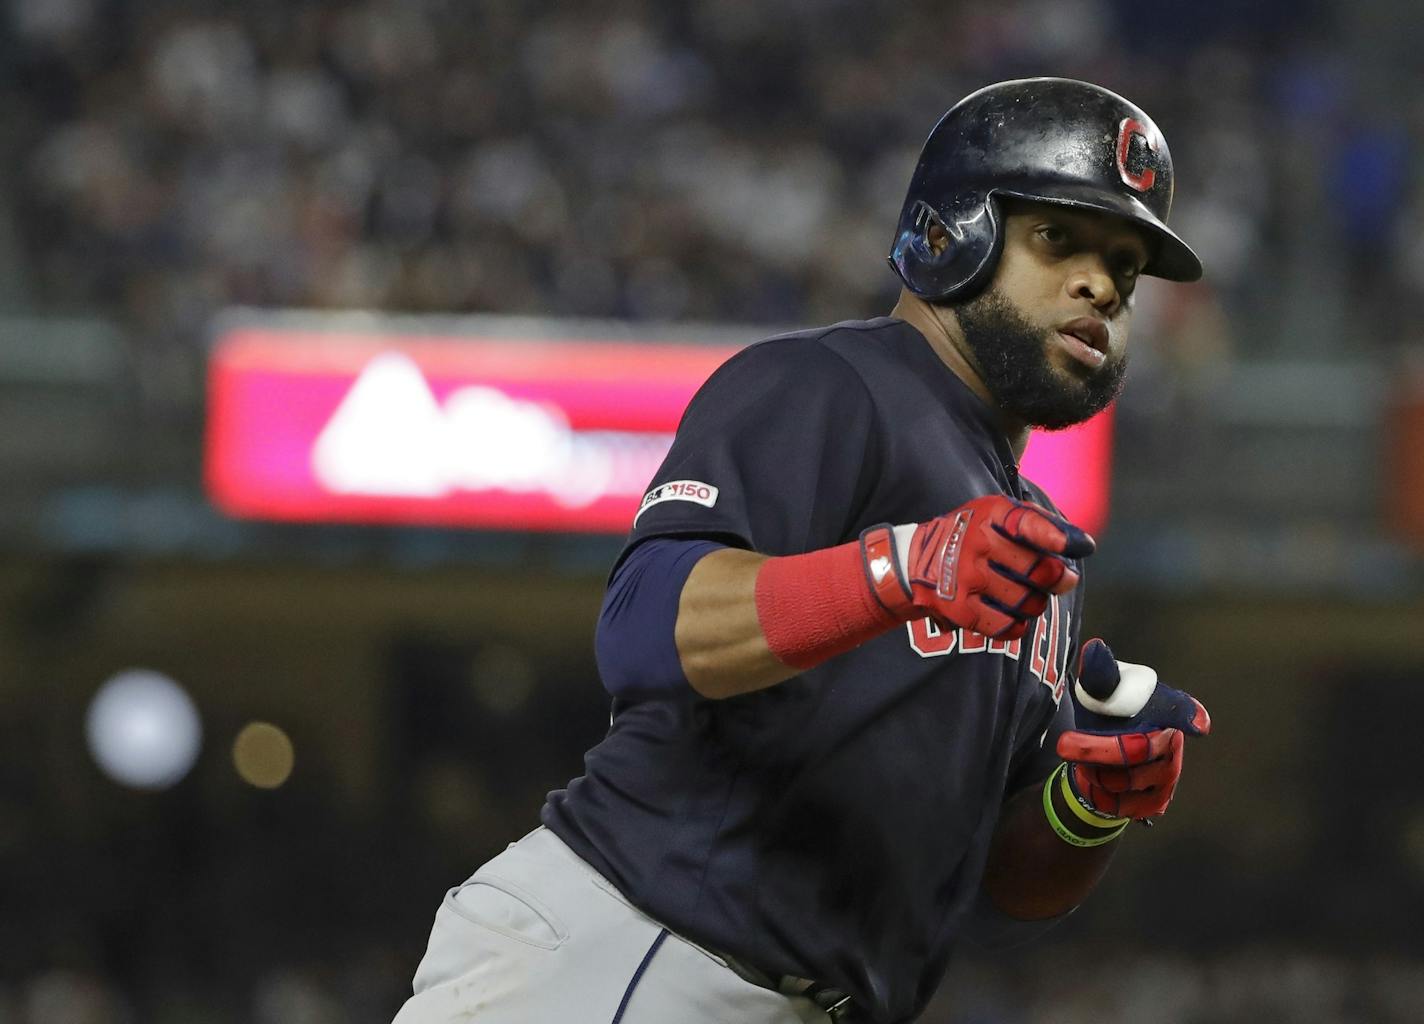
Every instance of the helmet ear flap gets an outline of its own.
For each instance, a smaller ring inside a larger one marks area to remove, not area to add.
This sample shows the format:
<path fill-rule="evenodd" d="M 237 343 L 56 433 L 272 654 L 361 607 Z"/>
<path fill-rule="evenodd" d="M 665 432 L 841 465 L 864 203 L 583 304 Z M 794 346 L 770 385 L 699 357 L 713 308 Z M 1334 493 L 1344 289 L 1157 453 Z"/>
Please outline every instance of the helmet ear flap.
<path fill-rule="evenodd" d="M 992 241 L 987 235 L 981 239 L 978 232 L 967 233 L 961 228 L 952 230 L 938 209 L 925 200 L 908 201 L 902 212 L 900 227 L 889 257 L 890 263 L 907 287 L 917 296 L 931 302 L 944 302 L 961 290 L 967 282 L 965 276 L 978 261 L 978 252 L 991 246 Z M 929 235 L 936 226 L 941 230 L 944 243 L 938 250 Z"/>
<path fill-rule="evenodd" d="M 915 203 L 912 215 L 913 234 L 910 243 L 918 260 L 926 265 L 936 268 L 947 267 L 954 258 L 954 239 L 937 210 L 926 201 L 920 200 Z M 943 248 L 937 251 L 929 238 L 931 227 L 939 226 L 946 242 Z"/>

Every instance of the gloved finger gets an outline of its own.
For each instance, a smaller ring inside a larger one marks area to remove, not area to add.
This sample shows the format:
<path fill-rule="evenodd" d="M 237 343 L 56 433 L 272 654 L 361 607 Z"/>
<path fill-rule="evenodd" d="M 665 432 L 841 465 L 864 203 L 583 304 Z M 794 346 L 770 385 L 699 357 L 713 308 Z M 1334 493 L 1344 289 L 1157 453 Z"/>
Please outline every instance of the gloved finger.
<path fill-rule="evenodd" d="M 1079 657 L 1077 678 L 1089 695 L 1104 702 L 1113 695 L 1121 680 L 1118 664 L 1109 646 L 1100 638 L 1094 637 L 1084 644 Z"/>
<path fill-rule="evenodd" d="M 1126 801 L 1140 799 L 1144 794 L 1139 792 L 1125 794 L 1107 789 L 1099 784 L 1099 780 L 1092 766 L 1074 765 L 1070 771 L 1070 779 L 1071 787 L 1087 805 L 1101 814 L 1114 817 L 1129 817 L 1124 806 Z"/>
<path fill-rule="evenodd" d="M 1191 735 L 1204 736 L 1210 732 L 1211 724 L 1209 713 L 1201 703 L 1189 694 L 1159 682 L 1146 704 L 1134 718 L 1134 724 L 1147 728 L 1168 728 L 1179 729 Z"/>
<path fill-rule="evenodd" d="M 1057 595 L 1063 595 L 1068 593 L 1080 583 L 1080 574 L 1070 565 L 1057 556 L 1044 556 L 1027 577 L 1035 587 Z"/>
<path fill-rule="evenodd" d="M 1034 501 L 1020 501 L 1020 507 L 1025 511 L 1017 532 L 1043 550 L 1073 558 L 1084 558 L 1093 553 L 1098 546 L 1087 530 L 1082 530 L 1063 517 L 1051 512 Z M 1034 537 L 1052 537 L 1056 532 L 1065 539 L 1056 544 L 1040 544 Z"/>
<path fill-rule="evenodd" d="M 1180 777 L 1184 744 L 1180 743 L 1174 747 L 1172 756 L 1135 769 L 1109 769 L 1091 765 L 1075 764 L 1070 767 L 1071 787 L 1093 808 L 1105 815 L 1135 818 L 1154 817 L 1164 813 L 1173 796 Z M 1154 775 L 1160 775 L 1160 781 L 1152 785 L 1139 786 L 1120 792 L 1111 780 L 1122 776 L 1111 776 L 1111 772 L 1139 772 L 1150 768 Z"/>
<path fill-rule="evenodd" d="M 1064 761 L 1108 765 L 1137 765 L 1169 755 L 1173 734 L 1181 735 L 1177 730 L 1167 729 L 1147 732 L 1116 734 L 1099 734 L 1070 730 L 1059 735 L 1056 744 L 1056 752 Z"/>
<path fill-rule="evenodd" d="M 1095 707 L 1086 707 L 1077 687 L 1072 687 L 1077 723 L 1081 731 L 1104 733 L 1173 728 L 1198 736 L 1209 734 L 1211 726 L 1210 717 L 1203 705 L 1189 694 L 1160 682 L 1149 667 L 1116 660 L 1107 644 L 1097 637 L 1083 645 L 1078 662 L 1077 680 L 1087 697 L 1102 703 Z"/>
<path fill-rule="evenodd" d="M 1095 551 L 1095 542 L 1091 536 L 1066 520 L 1031 502 L 1017 502 L 993 523 L 996 532 L 1014 542 L 1043 552 L 1074 558 L 1085 557 Z"/>
<path fill-rule="evenodd" d="M 1079 573 L 1058 556 L 1040 554 L 1024 549 L 1012 550 L 1014 546 L 1004 545 L 989 559 L 988 566 L 994 573 L 1019 585 L 1047 593 L 1064 594 L 1072 590 L 1079 581 Z"/>
<path fill-rule="evenodd" d="M 1071 766 L 1070 773 L 1071 788 L 1092 808 L 1102 814 L 1112 816 L 1125 816 L 1122 811 L 1123 794 L 1106 788 L 1102 786 L 1093 766 L 1080 764 Z"/>
<path fill-rule="evenodd" d="M 984 551 L 991 569 L 1012 578 L 1016 576 L 1026 577 L 1034 568 L 1040 559 L 1045 558 L 1043 554 L 1020 545 L 991 532 L 983 535 L 986 539 Z"/>
<path fill-rule="evenodd" d="M 995 533 L 989 533 L 985 551 L 991 569 L 1009 578 L 1047 590 L 1059 583 L 1063 576 L 1071 574 L 1075 583 L 1078 573 L 1062 556 L 1044 553 L 1009 540 Z"/>
<path fill-rule="evenodd" d="M 975 631 L 991 639 L 1000 640 L 1019 640 L 1027 633 L 1028 621 L 1005 616 L 997 611 L 986 617 L 985 622 L 981 628 L 976 627 Z"/>
<path fill-rule="evenodd" d="M 993 573 L 988 573 L 982 580 L 981 598 L 990 598 L 1016 617 L 1035 618 L 1047 608 L 1049 596 L 1046 592 L 1032 587 L 1028 587 Z"/>
<path fill-rule="evenodd" d="M 1165 788 L 1125 794 L 1119 799 L 1117 815 L 1138 820 L 1157 817 L 1165 813 L 1175 793 L 1175 784 Z"/>
<path fill-rule="evenodd" d="M 1083 802 L 1101 814 L 1114 817 L 1124 816 L 1120 813 L 1121 796 L 1100 787 L 1093 776 L 1089 774 L 1088 766 L 1073 764 L 1070 768 L 1070 786 Z"/>
<path fill-rule="evenodd" d="M 966 628 L 992 639 L 1004 639 L 1013 640 L 1021 638 L 1027 630 L 1028 620 L 1017 618 L 981 601 L 977 612 Z M 935 616 L 930 616 L 943 633 L 951 633 L 960 628 L 960 624 Z"/>
<path fill-rule="evenodd" d="M 1175 739 L 1171 750 L 1167 756 L 1136 766 L 1108 766 L 1088 764 L 1081 765 L 1081 776 L 1090 781 L 1093 785 L 1111 793 L 1120 794 L 1163 786 L 1173 782 L 1180 773 L 1181 751 L 1184 744 L 1180 733 L 1174 731 Z"/>
<path fill-rule="evenodd" d="M 1184 748 L 1184 744 L 1178 747 L 1170 760 L 1161 762 L 1169 767 L 1170 771 L 1169 777 L 1160 785 L 1123 794 L 1118 800 L 1120 817 L 1145 818 L 1160 816 L 1165 812 L 1173 797 L 1180 778 Z"/>
<path fill-rule="evenodd" d="M 1044 612 L 1048 603 L 1048 595 L 1036 590 L 1026 589 L 1006 581 L 990 581 L 980 595 L 981 600 L 984 604 L 1025 623 L 1029 620 L 1036 618 Z"/>
<path fill-rule="evenodd" d="M 1131 769 L 1124 767 L 1114 767 L 1095 765 L 1081 765 L 1080 778 L 1090 787 L 1114 794 L 1122 794 L 1138 787 L 1131 786 Z"/>

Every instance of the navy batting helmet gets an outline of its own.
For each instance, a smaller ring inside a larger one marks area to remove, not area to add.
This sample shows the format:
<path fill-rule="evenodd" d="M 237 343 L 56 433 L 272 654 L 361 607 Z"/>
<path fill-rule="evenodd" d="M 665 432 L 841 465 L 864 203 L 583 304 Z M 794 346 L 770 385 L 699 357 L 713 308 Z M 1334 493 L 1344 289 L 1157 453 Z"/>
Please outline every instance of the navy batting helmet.
<path fill-rule="evenodd" d="M 1115 93 L 1092 84 L 1067 79 L 1037 78 L 993 84 L 966 97 L 940 118 L 923 147 L 906 196 L 889 261 L 911 292 L 934 303 L 967 296 L 983 287 L 991 277 L 1003 245 L 1001 197 L 1012 197 L 1096 211 L 1126 219 L 1142 228 L 1156 245 L 1142 273 L 1178 281 L 1197 281 L 1203 271 L 1198 257 L 1166 224 L 1174 192 L 1171 154 L 1158 128 L 1145 112 Z M 946 231 L 950 244 L 938 254 L 929 243 L 928 232 L 936 223 Z"/>

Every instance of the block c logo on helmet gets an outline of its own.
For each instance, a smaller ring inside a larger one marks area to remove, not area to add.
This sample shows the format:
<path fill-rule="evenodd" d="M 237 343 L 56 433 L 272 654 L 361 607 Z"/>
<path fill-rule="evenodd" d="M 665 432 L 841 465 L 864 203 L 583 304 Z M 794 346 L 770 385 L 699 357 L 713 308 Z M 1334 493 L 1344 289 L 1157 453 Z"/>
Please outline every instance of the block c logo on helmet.
<path fill-rule="evenodd" d="M 1139 138 L 1147 151 L 1155 153 L 1156 147 L 1151 137 L 1142 123 L 1135 118 L 1127 117 L 1120 122 L 1116 147 L 1116 165 L 1123 182 L 1139 192 L 1148 192 L 1152 187 L 1156 178 L 1155 168 L 1147 167 L 1142 172 L 1132 172 L 1127 164 L 1133 136 Z"/>

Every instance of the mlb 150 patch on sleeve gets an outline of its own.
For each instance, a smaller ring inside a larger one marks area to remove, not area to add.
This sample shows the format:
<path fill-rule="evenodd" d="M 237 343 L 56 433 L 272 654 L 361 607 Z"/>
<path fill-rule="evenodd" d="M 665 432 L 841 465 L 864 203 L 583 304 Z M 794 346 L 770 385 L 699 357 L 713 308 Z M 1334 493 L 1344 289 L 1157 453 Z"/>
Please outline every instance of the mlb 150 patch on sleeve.
<path fill-rule="evenodd" d="M 652 489 L 643 497 L 638 511 L 634 518 L 635 525 L 640 516 L 649 508 L 660 503 L 670 501 L 688 501 L 710 508 L 715 506 L 720 490 L 716 487 L 696 480 L 679 480 L 664 483 Z"/>

